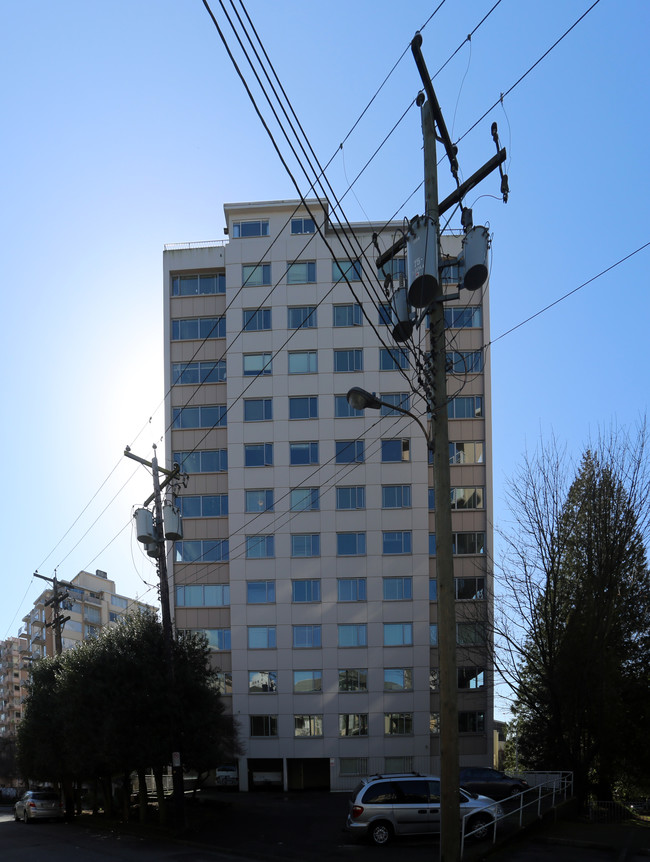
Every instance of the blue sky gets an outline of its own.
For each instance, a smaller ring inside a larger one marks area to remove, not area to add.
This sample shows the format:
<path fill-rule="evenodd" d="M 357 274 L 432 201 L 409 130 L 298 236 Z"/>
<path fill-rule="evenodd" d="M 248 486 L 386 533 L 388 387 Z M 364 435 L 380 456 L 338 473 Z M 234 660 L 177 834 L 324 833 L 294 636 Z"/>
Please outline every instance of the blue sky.
<path fill-rule="evenodd" d="M 223 238 L 223 202 L 296 198 L 297 191 L 277 158 L 200 0 L 115 0 L 103 4 L 78 0 L 2 4 L 2 170 L 4 292 L 2 448 L 5 454 L 5 554 L 1 579 L 0 638 L 15 632 L 43 585 L 31 572 L 70 578 L 83 568 L 107 570 L 121 593 L 153 599 L 154 570 L 132 535 L 130 510 L 151 492 L 150 475 L 121 456 L 125 443 L 147 458 L 162 435 L 162 247 L 168 242 Z M 495 153 L 489 127 L 494 120 L 508 152 L 509 203 L 500 202 L 497 173 L 467 197 L 477 223 L 488 223 L 493 234 L 491 321 L 493 339 L 649 242 L 647 145 L 648 129 L 647 39 L 650 5 L 644 0 L 602 0 L 513 90 L 507 92 L 592 4 L 586 0 L 548 0 L 544 4 L 502 0 L 468 42 L 466 38 L 496 2 L 447 0 L 423 30 L 423 54 L 432 75 L 463 45 L 433 82 L 466 179 Z M 315 3 L 249 1 L 248 11 L 321 164 L 339 197 L 406 111 L 405 116 L 342 203 L 348 220 L 412 217 L 423 210 L 420 118 L 412 104 L 421 83 L 409 49 L 349 138 L 348 133 L 392 67 L 439 3 L 339 2 Z M 502 527 L 508 518 L 505 483 L 527 449 L 552 433 L 576 455 L 599 427 L 632 427 L 647 408 L 646 357 L 649 247 L 527 324 L 493 343 L 494 523 Z M 443 162 L 440 169 L 440 197 L 453 190 L 451 175 Z M 464 134 L 504 93 L 504 98 L 471 132 Z M 224 22 L 217 0 L 212 11 Z"/>

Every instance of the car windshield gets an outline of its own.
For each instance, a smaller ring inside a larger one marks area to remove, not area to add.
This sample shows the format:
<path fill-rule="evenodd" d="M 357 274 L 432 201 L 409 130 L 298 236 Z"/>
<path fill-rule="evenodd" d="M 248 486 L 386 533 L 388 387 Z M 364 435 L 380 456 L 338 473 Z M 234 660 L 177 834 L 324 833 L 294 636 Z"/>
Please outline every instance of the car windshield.
<path fill-rule="evenodd" d="M 54 793 L 42 792 L 33 792 L 30 797 L 35 800 L 57 800 L 58 796 Z"/>

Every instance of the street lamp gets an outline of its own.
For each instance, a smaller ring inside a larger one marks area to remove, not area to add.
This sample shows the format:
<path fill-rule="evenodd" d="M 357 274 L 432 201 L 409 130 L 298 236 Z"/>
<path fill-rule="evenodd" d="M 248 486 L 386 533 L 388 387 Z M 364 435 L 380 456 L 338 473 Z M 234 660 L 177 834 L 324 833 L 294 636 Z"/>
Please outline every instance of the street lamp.
<path fill-rule="evenodd" d="M 419 418 L 410 411 L 398 405 L 388 403 L 376 397 L 376 395 L 367 391 L 360 387 L 353 387 L 348 392 L 346 396 L 349 405 L 356 410 L 373 409 L 379 409 L 383 406 L 408 416 L 416 422 L 423 432 L 427 441 L 427 446 L 430 451 L 433 451 L 433 440 L 426 428 Z"/>
<path fill-rule="evenodd" d="M 455 862 L 459 857 L 460 811 L 459 802 L 459 764 L 455 600 L 452 546 L 450 476 L 446 402 L 436 406 L 433 392 L 446 392 L 446 370 L 444 362 L 436 364 L 434 387 L 427 387 L 427 404 L 432 416 L 430 433 L 416 415 L 404 408 L 385 402 L 360 387 L 350 388 L 346 397 L 350 406 L 358 410 L 380 409 L 383 405 L 406 415 L 415 420 L 425 435 L 428 449 L 433 455 L 434 482 L 436 501 L 436 560 L 440 716 L 440 737 L 441 829 L 440 858 L 446 862 Z M 443 316 L 441 303 L 438 308 L 438 317 Z M 444 327 L 443 321 L 438 321 L 438 326 Z"/>

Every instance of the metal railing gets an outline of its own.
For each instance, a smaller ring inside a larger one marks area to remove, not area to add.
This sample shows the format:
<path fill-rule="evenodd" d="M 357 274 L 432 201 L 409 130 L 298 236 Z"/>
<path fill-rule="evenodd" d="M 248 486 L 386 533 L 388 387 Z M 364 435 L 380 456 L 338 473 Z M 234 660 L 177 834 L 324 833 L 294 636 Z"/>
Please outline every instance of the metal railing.
<path fill-rule="evenodd" d="M 499 803 L 509 809 L 491 823 L 492 843 L 496 843 L 498 825 L 508 823 L 516 825 L 520 830 L 526 824 L 539 819 L 546 813 L 573 796 L 573 772 L 554 772 L 552 773 L 526 773 L 526 780 L 533 786 Z M 477 812 L 473 811 L 463 816 L 461 838 L 461 859 L 464 852 L 466 838 L 477 836 L 479 829 L 469 830 L 468 826 L 472 817 L 476 817 Z"/>
<path fill-rule="evenodd" d="M 228 240 L 208 240 L 206 241 L 187 242 L 175 243 L 169 243 L 164 245 L 164 251 L 184 250 L 217 247 L 222 247 L 228 244 Z"/>

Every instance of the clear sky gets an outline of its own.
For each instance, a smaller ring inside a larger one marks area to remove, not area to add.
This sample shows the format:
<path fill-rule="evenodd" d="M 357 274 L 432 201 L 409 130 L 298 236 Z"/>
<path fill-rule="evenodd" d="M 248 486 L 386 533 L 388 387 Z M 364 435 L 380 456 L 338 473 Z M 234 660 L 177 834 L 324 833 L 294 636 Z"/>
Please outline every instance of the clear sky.
<path fill-rule="evenodd" d="M 130 512 L 152 491 L 150 474 L 121 455 L 126 444 L 146 458 L 163 435 L 162 251 L 164 243 L 223 238 L 223 202 L 296 198 L 298 194 L 262 128 L 201 0 L 67 0 L 0 3 L 3 136 L 0 140 L 4 283 L 2 357 L 5 550 L 1 574 L 0 637 L 14 634 L 44 585 L 32 572 L 69 579 L 83 569 L 105 569 L 121 593 L 155 601 L 155 571 L 133 537 Z M 249 0 L 248 12 L 321 164 L 337 197 L 371 160 L 342 203 L 348 221 L 411 217 L 423 211 L 420 113 L 412 104 L 422 84 L 409 49 L 356 127 L 348 133 L 423 24 L 423 53 L 432 76 L 459 49 L 433 82 L 466 179 L 494 154 L 493 120 L 508 151 L 509 202 L 501 203 L 497 172 L 466 198 L 476 223 L 488 223 L 494 238 L 491 283 L 495 524 L 502 527 L 508 519 L 506 484 L 526 450 L 552 433 L 578 457 L 587 439 L 601 427 L 634 425 L 647 408 L 646 356 L 650 246 L 504 338 L 497 337 L 648 243 L 648 38 L 650 5 L 646 0 L 602 0 L 525 78 L 519 80 L 591 6 L 590 0 L 501 1 L 478 28 L 497 0 L 447 0 L 430 20 L 439 2 Z M 454 187 L 444 161 L 439 176 L 441 199 Z M 217 0 L 212 9 L 235 45 Z M 303 194 L 309 186 L 290 159 Z M 287 142 L 277 136 L 282 154 L 290 154 Z"/>

